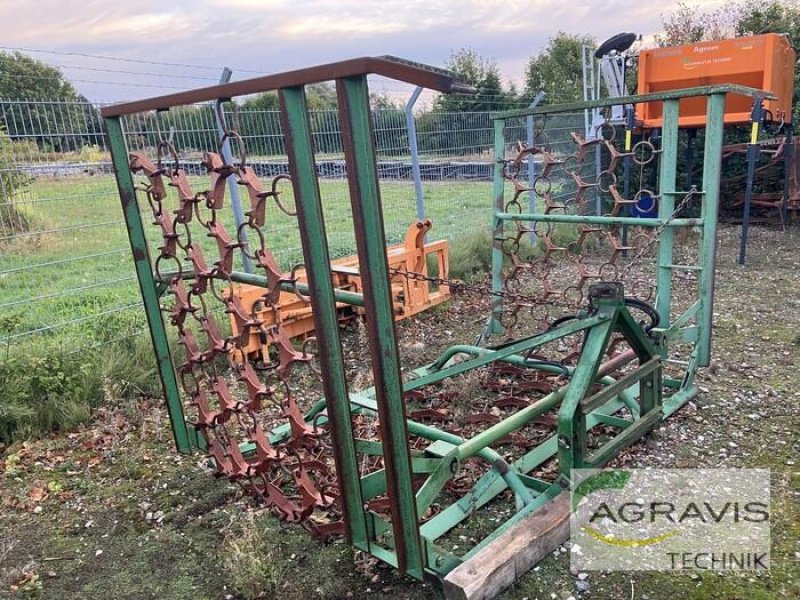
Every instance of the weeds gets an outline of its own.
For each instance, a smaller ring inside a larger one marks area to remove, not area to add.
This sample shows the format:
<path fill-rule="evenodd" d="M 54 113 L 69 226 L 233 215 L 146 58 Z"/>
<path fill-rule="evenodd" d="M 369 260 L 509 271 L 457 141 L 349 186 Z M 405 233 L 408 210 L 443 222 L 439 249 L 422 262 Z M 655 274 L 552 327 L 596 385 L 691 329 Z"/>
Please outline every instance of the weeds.
<path fill-rule="evenodd" d="M 59 351 L 47 346 L 18 349 L 7 355 L 7 347 L 0 362 L 0 442 L 6 443 L 55 431 L 68 430 L 88 420 L 92 410 L 108 399 L 118 398 L 127 399 L 140 395 L 157 393 L 158 379 L 149 339 L 145 336 L 135 336 L 80 353 Z"/>
<path fill-rule="evenodd" d="M 283 577 L 282 562 L 275 557 L 276 546 L 274 541 L 275 533 L 262 524 L 257 523 L 252 513 L 248 513 L 243 528 L 235 534 L 229 534 L 226 538 L 223 550 L 223 562 L 233 590 L 246 600 L 274 596 L 278 598 Z"/>

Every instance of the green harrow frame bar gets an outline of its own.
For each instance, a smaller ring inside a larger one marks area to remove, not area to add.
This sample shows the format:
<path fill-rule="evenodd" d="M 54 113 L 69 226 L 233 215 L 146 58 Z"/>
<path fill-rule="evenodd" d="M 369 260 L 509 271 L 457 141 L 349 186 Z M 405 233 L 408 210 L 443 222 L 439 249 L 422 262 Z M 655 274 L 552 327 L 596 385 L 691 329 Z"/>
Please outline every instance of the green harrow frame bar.
<path fill-rule="evenodd" d="M 612 105 L 609 100 L 494 114 L 495 156 L 493 283 L 495 292 L 502 292 L 502 240 L 505 225 L 517 220 L 614 224 L 665 228 L 658 242 L 657 309 L 663 322 L 655 345 L 627 311 L 621 289 L 611 283 L 594 286 L 590 295 L 591 315 L 497 348 L 456 344 L 433 363 L 414 370 L 415 378 L 403 380 L 392 307 L 383 218 L 366 78 L 371 72 L 445 93 L 468 90 L 447 72 L 391 58 L 365 58 L 104 108 L 103 113 L 130 242 L 177 449 L 185 453 L 202 447 L 202 440 L 185 420 L 180 391 L 159 303 L 166 286 L 155 275 L 131 173 L 121 117 L 131 114 L 273 90 L 278 90 L 282 125 L 294 191 L 308 284 L 302 291 L 311 298 L 325 395 L 305 415 L 307 422 L 327 423 L 331 431 L 341 507 L 349 543 L 415 577 L 445 580 L 447 593 L 457 598 L 494 593 L 563 540 L 564 526 L 544 530 L 542 548 L 506 569 L 483 575 L 492 585 L 476 591 L 474 580 L 480 573 L 487 551 L 541 514 L 548 518 L 568 493 L 572 468 L 602 466 L 696 394 L 695 369 L 709 364 L 716 236 L 724 101 L 728 92 L 755 96 L 759 91 L 733 86 L 717 86 L 614 100 L 613 104 L 664 102 L 664 117 L 659 216 L 651 219 L 616 217 L 504 213 L 504 128 L 506 119 Z M 585 343 L 575 368 L 569 367 L 569 383 L 469 439 L 406 418 L 405 393 L 499 361 L 553 373 L 562 368 L 524 359 L 527 351 L 584 331 Z M 330 275 L 330 259 L 304 86 L 335 80 L 359 260 L 364 286 L 363 296 L 334 289 Z M 670 220 L 676 197 L 677 134 L 680 98 L 708 97 L 701 217 Z M 335 304 L 336 300 L 364 306 L 375 388 L 357 392 L 348 390 Z M 674 228 L 691 227 L 703 230 L 698 266 L 699 295 L 690 309 L 670 321 Z M 442 547 L 441 538 L 508 489 L 513 495 L 516 513 L 460 557 Z M 558 410 L 556 433 L 510 464 L 490 445 L 554 408 Z M 475 456 L 488 467 L 468 493 L 424 522 L 420 520 L 465 461 Z M 618 380 L 602 374 L 602 365 L 612 334 L 622 334 L 634 352 L 639 366 Z M 665 379 L 661 368 L 673 337 L 696 344 L 682 381 Z M 354 438 L 353 416 L 358 413 L 377 417 L 381 432 L 380 442 Z M 615 425 L 621 432 L 594 451 L 587 447 L 586 432 L 599 423 Z M 559 473 L 553 482 L 529 474 L 555 456 Z M 382 456 L 383 469 L 364 475 L 359 470 L 359 456 Z M 388 495 L 389 516 L 367 509 L 369 499 Z M 409 433 L 430 441 L 422 451 L 409 448 Z M 488 328 L 499 332 L 500 300 L 496 302 Z M 235 273 L 233 279 L 267 285 L 259 276 Z M 271 431 L 272 443 L 288 437 L 288 425 Z M 412 478 L 425 477 L 421 487 L 412 486 Z M 244 443 L 243 452 L 254 452 L 253 443 Z M 457 354 L 468 357 L 460 363 L 451 360 Z M 665 387 L 674 393 L 662 398 Z"/>

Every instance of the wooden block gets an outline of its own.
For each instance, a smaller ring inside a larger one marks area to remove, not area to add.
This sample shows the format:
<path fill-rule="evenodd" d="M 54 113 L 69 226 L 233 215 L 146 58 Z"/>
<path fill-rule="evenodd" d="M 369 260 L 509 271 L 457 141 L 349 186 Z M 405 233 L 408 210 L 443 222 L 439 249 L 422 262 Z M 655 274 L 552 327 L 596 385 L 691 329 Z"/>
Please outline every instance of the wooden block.
<path fill-rule="evenodd" d="M 444 592 L 446 600 L 490 600 L 518 580 L 521 576 L 568 539 L 569 535 L 570 503 L 569 493 L 565 491 L 531 515 L 491 542 L 477 554 L 450 572 L 444 579 Z"/>

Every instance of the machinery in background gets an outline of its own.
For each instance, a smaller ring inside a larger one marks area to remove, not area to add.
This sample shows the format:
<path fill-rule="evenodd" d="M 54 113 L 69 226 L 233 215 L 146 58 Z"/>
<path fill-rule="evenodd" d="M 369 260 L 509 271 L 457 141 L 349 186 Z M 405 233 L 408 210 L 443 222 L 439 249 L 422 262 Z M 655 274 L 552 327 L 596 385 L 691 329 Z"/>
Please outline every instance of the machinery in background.
<path fill-rule="evenodd" d="M 448 276 L 448 241 L 441 240 L 425 243 L 425 236 L 432 227 L 431 221 L 428 219 L 411 224 L 407 230 L 404 242 L 386 247 L 391 277 L 392 302 L 396 321 L 405 319 L 446 301 L 450 298 L 449 288 L 444 285 L 434 288 L 429 281 L 410 279 L 395 273 L 402 272 L 420 273 L 428 276 L 428 258 L 432 257 L 436 264 L 436 275 L 445 280 Z M 266 303 L 264 287 L 247 284 L 235 284 L 231 292 L 238 298 L 245 312 L 264 325 L 260 328 L 247 328 L 241 350 L 248 359 L 269 365 L 271 340 L 264 332 L 279 325 L 289 339 L 304 339 L 314 334 L 314 325 L 312 307 L 307 296 L 293 291 L 281 291 L 277 302 L 273 305 Z M 331 275 L 334 289 L 361 294 L 364 289 L 357 256 L 349 256 L 331 261 Z M 364 314 L 362 308 L 343 302 L 337 302 L 336 307 L 339 321 L 343 323 Z M 230 322 L 233 337 L 242 336 L 237 317 L 231 313 Z M 297 269 L 293 276 L 300 283 L 309 283 L 305 269 Z M 242 357 L 241 352 L 235 356 L 239 361 Z"/>
<path fill-rule="evenodd" d="M 736 85 L 763 91 L 755 97 L 733 94 L 727 96 L 724 114 L 724 125 L 750 125 L 750 143 L 731 145 L 725 155 L 744 154 L 746 163 L 744 173 L 727 179 L 742 183 L 741 192 L 728 193 L 728 205 L 741 210 L 742 222 L 739 263 L 744 265 L 752 206 L 775 209 L 782 225 L 787 221 L 788 210 L 800 210 L 791 123 L 796 55 L 786 35 L 770 33 L 761 35 L 642 50 L 638 54 L 638 96 L 716 85 Z M 583 47 L 584 100 L 595 101 L 601 97 L 600 80 L 594 73 L 598 67 L 608 98 L 612 99 L 627 94 L 626 72 L 633 58 L 628 51 L 637 39 L 633 33 L 620 33 L 605 41 L 593 53 L 589 47 Z M 624 125 L 627 138 L 622 152 L 630 154 L 639 136 L 642 141 L 657 138 L 663 126 L 662 106 L 656 102 L 608 106 L 603 114 L 596 103 L 585 110 L 585 139 L 590 142 L 603 137 L 604 127 Z M 701 95 L 682 98 L 679 127 L 686 132 L 684 162 L 687 188 L 691 188 L 695 154 L 694 143 L 698 129 L 706 127 L 706 100 Z M 756 175 L 772 171 L 779 160 L 783 162 L 783 178 L 777 186 L 774 181 L 756 183 Z M 626 158 L 625 182 L 630 176 L 631 158 Z M 762 153 L 770 159 L 768 164 L 757 166 Z M 598 176 L 603 167 L 598 163 L 596 167 Z M 754 195 L 754 183 L 759 190 Z"/>

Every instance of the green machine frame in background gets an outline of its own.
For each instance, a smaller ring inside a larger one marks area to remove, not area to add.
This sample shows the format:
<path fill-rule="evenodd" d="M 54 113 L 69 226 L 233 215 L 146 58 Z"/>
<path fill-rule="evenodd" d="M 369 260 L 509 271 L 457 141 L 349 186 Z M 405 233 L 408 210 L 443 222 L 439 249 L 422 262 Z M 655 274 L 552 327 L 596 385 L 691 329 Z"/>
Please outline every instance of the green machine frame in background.
<path fill-rule="evenodd" d="M 176 444 L 181 453 L 201 447 L 201 440 L 186 420 L 160 305 L 164 284 L 155 276 L 128 159 L 122 119 L 125 115 L 278 90 L 282 128 L 294 190 L 305 267 L 319 348 L 324 395 L 305 415 L 307 422 L 326 423 L 331 431 L 341 507 L 349 543 L 416 578 L 446 579 L 445 586 L 454 596 L 469 596 L 452 576 L 467 565 L 474 567 L 491 545 L 568 494 L 572 468 L 603 465 L 697 393 L 693 380 L 696 368 L 709 364 L 716 234 L 724 102 L 727 93 L 756 94 L 758 90 L 719 86 L 614 100 L 614 104 L 664 102 L 659 216 L 651 219 L 505 213 L 503 199 L 504 120 L 609 105 L 603 101 L 495 114 L 494 291 L 501 292 L 502 251 L 500 245 L 505 225 L 515 220 L 637 225 L 664 229 L 658 242 L 657 308 L 663 323 L 655 345 L 627 311 L 621 289 L 611 284 L 594 286 L 590 295 L 591 314 L 541 333 L 493 348 L 468 345 L 452 346 L 433 363 L 417 369 L 404 382 L 393 313 L 384 227 L 366 77 L 372 73 L 443 92 L 470 91 L 447 72 L 393 58 L 364 58 L 108 107 L 103 113 L 130 242 Z M 564 368 L 523 359 L 529 351 L 583 331 L 586 340 L 576 366 L 569 368 L 569 383 L 469 439 L 406 418 L 405 393 L 496 362 L 560 373 Z M 335 81 L 364 296 L 343 293 L 332 286 L 331 264 L 304 87 L 323 81 Z M 691 96 L 708 96 L 701 215 L 694 219 L 670 218 L 679 191 L 675 189 L 679 100 Z M 348 389 L 335 301 L 363 304 L 375 388 L 359 391 Z M 699 265 L 699 296 L 688 311 L 670 318 L 673 233 L 676 227 L 698 227 L 702 232 Z M 508 489 L 514 497 L 515 513 L 479 543 L 460 556 L 443 548 L 440 539 Z M 489 446 L 554 408 L 558 410 L 556 434 L 510 463 Z M 422 523 L 421 519 L 467 459 L 475 457 L 488 467 L 470 492 Z M 612 334 L 623 336 L 637 356 L 638 366 L 619 380 L 597 374 Z M 695 343 L 682 380 L 664 378 L 662 370 L 670 339 Z M 376 417 L 381 430 L 380 442 L 354 438 L 353 418 L 357 413 Z M 599 423 L 614 424 L 622 432 L 596 450 L 587 448 L 586 432 Z M 535 477 L 530 473 L 556 456 L 559 473 L 553 482 Z M 381 456 L 383 469 L 367 474 L 360 473 L 359 456 Z M 368 509 L 368 501 L 384 494 L 388 498 L 389 516 Z M 424 449 L 410 449 L 409 433 L 430 441 Z M 230 279 L 260 284 L 258 276 L 235 273 Z M 489 323 L 489 330 L 498 330 L 499 303 Z M 273 441 L 287 437 L 286 427 L 271 432 Z M 241 451 L 253 453 L 253 445 L 244 443 Z M 421 486 L 412 485 L 412 478 L 425 478 Z"/>

